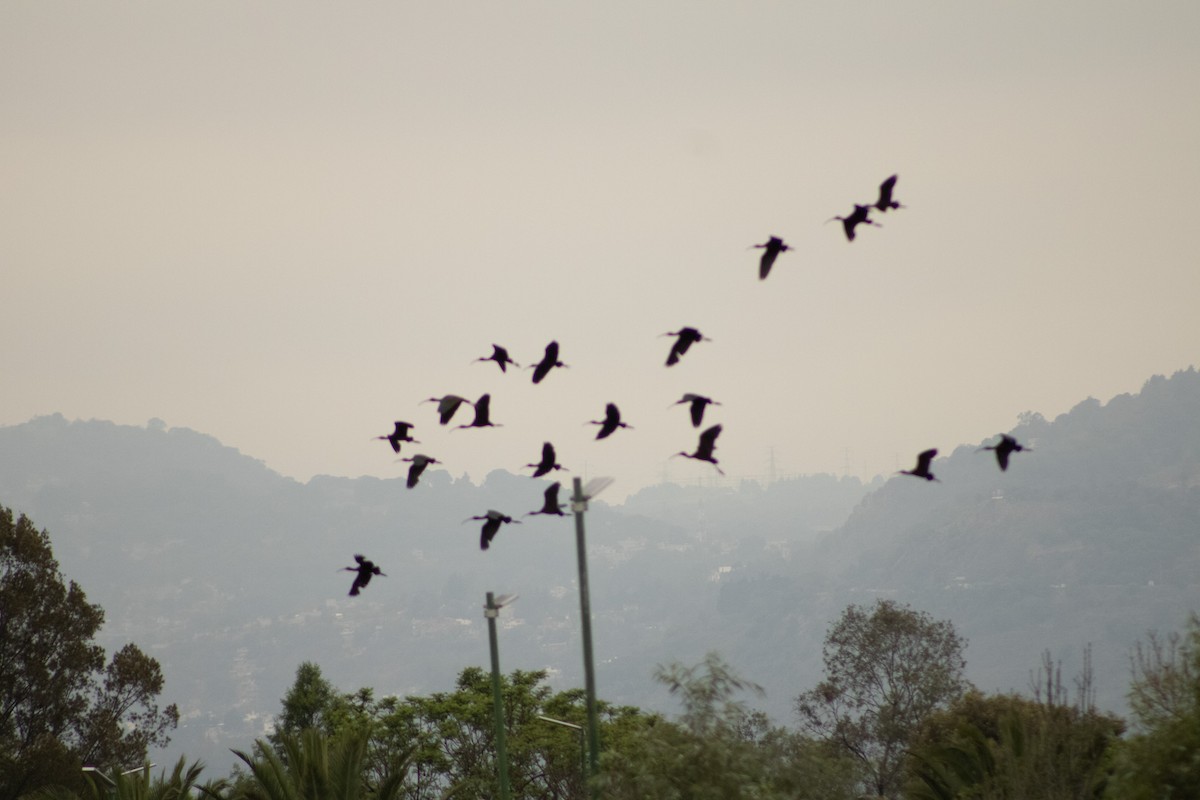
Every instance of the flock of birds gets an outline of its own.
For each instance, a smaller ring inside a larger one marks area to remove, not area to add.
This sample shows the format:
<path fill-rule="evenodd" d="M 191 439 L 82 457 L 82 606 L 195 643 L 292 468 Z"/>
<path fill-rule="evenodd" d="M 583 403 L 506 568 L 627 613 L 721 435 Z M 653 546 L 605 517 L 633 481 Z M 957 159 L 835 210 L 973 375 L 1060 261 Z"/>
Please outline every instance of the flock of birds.
<path fill-rule="evenodd" d="M 893 198 L 897 175 L 892 175 L 881 183 L 877 200 L 869 205 L 855 203 L 850 215 L 832 217 L 826 222 L 841 221 L 847 241 L 854 242 L 859 225 L 883 227 L 869 216 L 874 212 L 884 213 L 905 207 Z M 485 393 L 473 402 L 461 396 L 449 394 L 421 401 L 436 403 L 439 425 L 447 426 L 463 406 L 470 406 L 475 414 L 471 422 L 458 425 L 457 429 L 501 427 L 490 418 L 491 394 Z M 723 429 L 721 424 L 715 424 L 702 431 L 694 452 L 681 451 L 672 455 L 710 463 L 719 474 L 724 475 L 715 456 L 716 442 Z M 674 338 L 665 362 L 666 367 L 677 365 L 693 345 L 711 340 L 693 326 L 662 334 Z M 470 517 L 463 522 L 481 521 L 480 549 L 488 550 L 502 525 L 522 523 L 510 515 L 489 509 L 485 514 Z M 569 368 L 561 359 L 558 341 L 550 341 L 538 363 L 525 367 L 533 370 L 532 384 L 541 384 L 554 368 Z M 750 246 L 763 250 L 759 263 L 759 280 L 766 280 L 779 255 L 794 249 L 777 236 L 771 236 L 766 242 Z M 386 576 L 377 564 L 356 553 L 354 565 L 342 569 L 356 573 L 349 595 L 356 596 L 367 586 L 373 576 Z M 618 406 L 610 402 L 606 404 L 604 418 L 585 423 L 600 426 L 595 440 L 605 439 L 622 429 L 633 429 L 622 418 Z M 722 405 L 708 396 L 687 392 L 672 405 L 687 405 L 693 427 L 701 428 L 708 405 Z M 994 452 L 1000 469 L 1006 470 L 1012 453 L 1031 450 L 1007 434 L 1001 434 L 998 443 L 978 448 Z M 559 463 L 553 443 L 544 442 L 539 462 L 526 464 L 524 468 L 533 468 L 532 478 L 540 478 L 556 470 L 569 471 Z M 387 441 L 397 456 L 404 444 L 421 444 L 410 434 L 416 426 L 408 421 L 394 421 L 394 431 L 374 438 Z M 428 466 L 443 463 L 428 455 L 418 453 L 399 460 L 409 463 L 406 486 L 414 489 Z M 543 507 L 525 514 L 564 516 L 565 505 L 559 502 L 560 482 L 555 482 L 545 490 Z M 929 481 L 939 480 L 929 469 L 939 450 L 932 448 L 919 453 L 914 469 L 897 472 Z M 475 359 L 472 363 L 493 362 L 506 374 L 509 366 L 521 368 L 505 347 L 494 343 L 492 354 Z"/>

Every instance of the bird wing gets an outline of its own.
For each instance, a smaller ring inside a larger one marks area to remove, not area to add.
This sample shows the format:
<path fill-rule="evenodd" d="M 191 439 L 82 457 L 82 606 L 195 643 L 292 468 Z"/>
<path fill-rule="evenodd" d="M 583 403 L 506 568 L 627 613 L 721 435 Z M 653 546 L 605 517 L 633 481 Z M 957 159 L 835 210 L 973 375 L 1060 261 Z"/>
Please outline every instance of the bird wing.
<path fill-rule="evenodd" d="M 488 550 L 491 541 L 498 531 L 501 521 L 499 518 L 494 519 L 490 518 L 483 524 L 481 531 L 481 536 L 480 545 L 482 550 Z"/>
<path fill-rule="evenodd" d="M 418 483 L 420 475 L 424 471 L 426 464 L 418 461 L 414 459 L 408 473 L 406 484 L 407 488 L 414 488 Z"/>
<path fill-rule="evenodd" d="M 438 409 L 440 417 L 440 422 L 443 426 L 450 421 L 462 403 L 466 402 L 464 398 L 452 395 L 447 395 L 439 399 Z"/>
<path fill-rule="evenodd" d="M 898 177 L 899 176 L 894 174 L 881 183 L 879 201 L 880 206 L 886 207 L 890 204 L 893 190 Z"/>
<path fill-rule="evenodd" d="M 917 470 L 915 471 L 923 472 L 927 472 L 933 459 L 939 451 L 935 448 L 921 452 L 918 457 Z"/>
<path fill-rule="evenodd" d="M 768 247 L 764 252 L 760 260 L 760 280 L 766 279 L 775 261 L 779 251 Z"/>

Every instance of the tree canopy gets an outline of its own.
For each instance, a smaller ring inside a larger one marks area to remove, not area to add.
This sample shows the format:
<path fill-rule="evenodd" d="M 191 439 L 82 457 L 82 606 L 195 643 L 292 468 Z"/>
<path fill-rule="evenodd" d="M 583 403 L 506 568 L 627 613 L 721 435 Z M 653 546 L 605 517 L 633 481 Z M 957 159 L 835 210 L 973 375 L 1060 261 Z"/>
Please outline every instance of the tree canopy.
<path fill-rule="evenodd" d="M 963 796 L 988 800 L 1098 800 L 1104 796 L 1110 779 L 1113 748 L 1125 726 L 1120 719 L 1088 708 L 1085 704 L 1067 705 L 1056 695 L 1039 702 L 1014 695 L 986 696 L 972 689 L 946 709 L 930 715 L 910 743 L 908 767 L 910 778 L 905 797 L 911 800 L 952 800 Z"/>
<path fill-rule="evenodd" d="M 93 641 L 105 618 L 102 608 L 88 602 L 83 590 L 74 582 L 65 582 L 52 552 L 49 536 L 23 515 L 14 519 L 13 511 L 0 506 L 0 800 L 11 800 L 52 782 L 82 789 L 81 766 L 137 766 L 145 757 L 149 747 L 166 745 L 169 730 L 177 724 L 179 714 L 174 704 L 160 710 L 156 701 L 164 683 L 158 662 L 132 644 L 125 645 L 106 663 L 104 650 Z"/>
<path fill-rule="evenodd" d="M 850 605 L 826 636 L 823 652 L 825 678 L 817 687 L 800 695 L 795 702 L 802 729 L 832 744 L 859 763 L 870 791 L 879 796 L 896 797 L 901 787 L 903 758 L 908 739 L 923 719 L 961 694 L 965 690 L 963 650 L 966 644 L 948 621 L 934 621 L 929 615 L 888 600 L 879 600 L 872 608 Z"/>
<path fill-rule="evenodd" d="M 758 686 L 738 676 L 716 653 L 710 653 L 702 663 L 690 668 L 676 663 L 658 669 L 655 678 L 680 700 L 684 709 L 677 722 L 656 718 L 632 734 L 629 746 L 604 753 L 598 784 L 601 796 L 617 800 L 653 797 L 663 800 L 721 800 L 790 798 L 794 800 L 836 800 L 853 797 L 854 765 L 847 759 L 804 736 L 771 725 L 763 713 L 749 710 L 737 696 L 745 692 L 762 693 Z"/>
<path fill-rule="evenodd" d="M 1130 699 L 1136 733 L 1125 741 L 1119 752 L 1114 795 L 1127 800 L 1157 800 L 1161 798 L 1200 798 L 1200 617 L 1192 613 L 1186 638 L 1173 635 L 1164 640 L 1151 633 L 1144 644 L 1137 647 L 1131 660 L 1133 672 Z"/>

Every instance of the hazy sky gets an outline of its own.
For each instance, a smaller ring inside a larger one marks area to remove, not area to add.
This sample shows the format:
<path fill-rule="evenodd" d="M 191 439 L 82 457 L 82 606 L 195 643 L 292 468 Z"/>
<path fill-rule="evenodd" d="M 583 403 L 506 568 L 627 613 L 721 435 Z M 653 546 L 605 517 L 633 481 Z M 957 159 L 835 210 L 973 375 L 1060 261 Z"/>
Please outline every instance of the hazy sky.
<path fill-rule="evenodd" d="M 574 473 L 614 475 L 613 499 L 664 477 L 685 483 L 714 475 L 710 465 L 667 456 L 697 444 L 684 407 L 668 408 L 684 391 L 708 394 L 725 404 L 708 412 L 725 426 L 716 454 L 732 480 L 788 474 L 849 470 L 864 477 L 910 465 L 918 450 L 972 443 L 1012 427 L 1023 410 L 1055 416 L 1083 399 L 1136 391 L 1147 377 L 1200 363 L 1195 198 L 1200 179 L 1200 2 L 767 3 L 659 2 L 69 3 L 9 0 L 0 11 L 0 425 L 50 413 L 143 425 L 151 418 L 205 432 L 291 477 L 403 473 L 380 435 L 398 418 L 414 422 L 420 450 L 479 481 L 491 468 L 520 469 L 550 439 Z M 440 430 L 427 396 L 491 392 L 495 430 Z M 874 199 L 879 182 L 894 172 L 901 209 L 850 243 L 828 218 Z M 553 338 L 570 367 L 541 383 L 470 361 L 500 342 L 522 363 L 534 362 Z M 667 370 L 665 333 L 685 324 L 712 336 Z M 795 246 L 760 283 L 754 245 L 774 233 Z M 635 428 L 598 443 L 589 425 L 614 400 Z"/>

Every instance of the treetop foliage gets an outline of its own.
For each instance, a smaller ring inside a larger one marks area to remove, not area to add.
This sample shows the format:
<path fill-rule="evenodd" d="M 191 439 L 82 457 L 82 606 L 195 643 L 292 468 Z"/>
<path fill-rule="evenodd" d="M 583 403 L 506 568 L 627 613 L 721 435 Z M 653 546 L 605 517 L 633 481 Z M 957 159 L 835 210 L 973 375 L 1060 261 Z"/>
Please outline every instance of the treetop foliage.
<path fill-rule="evenodd" d="M 40 531 L 23 515 L 15 519 L 12 510 L 0 506 L 0 798 L 8 800 L 53 782 L 82 787 L 81 766 L 135 765 L 145 757 L 148 747 L 166 745 L 169 730 L 177 724 L 179 714 L 174 704 L 160 710 L 155 701 L 163 682 L 159 664 L 131 643 L 123 646 L 106 665 L 104 650 L 93 641 L 105 617 L 101 607 L 88 603 L 84 592 L 74 581 L 65 584 L 45 531 Z"/>
<path fill-rule="evenodd" d="M 873 607 L 849 606 L 827 634 L 823 651 L 826 678 L 816 687 L 795 698 L 801 729 L 832 744 L 862 767 L 868 787 L 877 795 L 892 797 L 899 791 L 904 752 L 909 738 L 925 718 L 957 697 L 968 687 L 963 677 L 965 642 L 948 621 L 934 621 L 929 615 L 881 598 Z"/>

